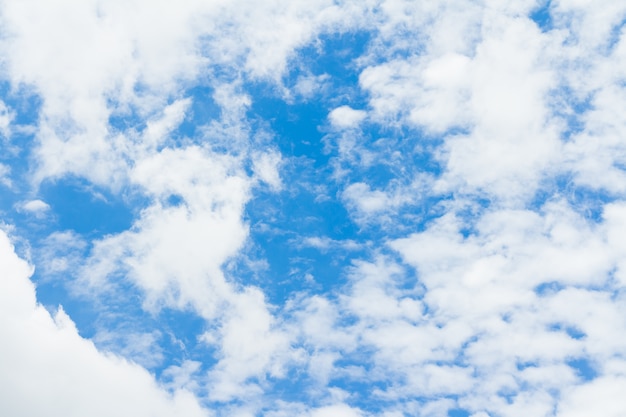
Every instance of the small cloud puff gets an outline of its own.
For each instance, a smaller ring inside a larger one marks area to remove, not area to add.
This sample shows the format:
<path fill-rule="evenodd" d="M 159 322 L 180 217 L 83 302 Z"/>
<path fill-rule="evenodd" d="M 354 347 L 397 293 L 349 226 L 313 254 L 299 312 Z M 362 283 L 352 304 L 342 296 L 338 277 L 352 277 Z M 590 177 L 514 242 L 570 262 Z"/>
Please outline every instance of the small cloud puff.
<path fill-rule="evenodd" d="M 39 199 L 34 199 L 36 200 L 32 200 L 25 202 L 21 203 L 18 208 L 19 211 L 27 212 L 32 214 L 38 217 L 43 216 L 50 208 L 49 204 Z"/>
<path fill-rule="evenodd" d="M 358 126 L 367 116 L 366 111 L 360 110 L 356 110 L 346 105 L 337 108 L 330 112 L 328 117 L 333 127 L 341 129 L 350 128 L 354 128 Z"/>

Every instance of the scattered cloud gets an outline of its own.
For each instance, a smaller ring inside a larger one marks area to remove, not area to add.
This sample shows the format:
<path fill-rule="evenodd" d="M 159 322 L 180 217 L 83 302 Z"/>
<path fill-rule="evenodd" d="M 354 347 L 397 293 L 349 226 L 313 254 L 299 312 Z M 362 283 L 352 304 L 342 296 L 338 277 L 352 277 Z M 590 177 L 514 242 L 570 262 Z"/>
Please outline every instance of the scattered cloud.
<path fill-rule="evenodd" d="M 449 1 L 312 1 L 156 2 L 7 0 L 0 5 L 0 149 L 0 213 L 3 217 L 0 247 L 4 275 L 0 280 L 1 413 L 9 415 L 127 415 L 363 417 L 442 416 L 622 416 L 626 406 L 618 394 L 626 384 L 624 296 L 626 281 L 626 125 L 620 112 L 625 106 L 626 6 L 623 2 Z M 63 180 L 85 183 L 84 193 L 72 193 Z M 99 198 L 114 202 L 105 213 L 93 203 Z M 100 226 L 86 231 L 75 225 L 86 219 Z"/>
<path fill-rule="evenodd" d="M 49 210 L 50 210 L 50 205 L 45 202 L 38 199 L 27 201 L 20 204 L 20 209 L 33 214 L 37 216 L 42 214 Z"/>

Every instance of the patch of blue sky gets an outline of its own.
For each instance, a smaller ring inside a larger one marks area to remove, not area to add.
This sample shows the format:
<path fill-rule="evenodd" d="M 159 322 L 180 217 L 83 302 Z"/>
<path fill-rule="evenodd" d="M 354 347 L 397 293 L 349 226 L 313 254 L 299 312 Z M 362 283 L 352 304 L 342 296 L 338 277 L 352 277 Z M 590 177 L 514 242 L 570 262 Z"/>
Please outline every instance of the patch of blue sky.
<path fill-rule="evenodd" d="M 16 189 L 21 191 L 29 185 L 26 180 L 29 168 L 28 159 L 35 139 L 34 133 L 39 117 L 39 111 L 42 105 L 41 98 L 24 86 L 13 90 L 7 82 L 0 82 L 0 98 L 8 108 L 12 118 L 10 137 L 5 139 L 0 136 L 0 162 L 11 167 L 11 179 Z"/>
<path fill-rule="evenodd" d="M 124 195 L 114 194 L 103 188 L 97 187 L 85 180 L 74 177 L 65 177 L 52 181 L 43 182 L 40 188 L 40 196 L 50 206 L 54 219 L 54 230 L 71 230 L 87 238 L 94 239 L 107 235 L 121 232 L 130 228 L 136 215 L 136 211 L 142 206 L 137 203 L 146 203 L 143 198 L 130 194 Z"/>
<path fill-rule="evenodd" d="M 554 294 L 565 289 L 564 285 L 556 281 L 550 281 L 552 282 L 547 282 L 540 284 L 534 288 L 535 293 L 540 296 L 549 296 Z"/>
<path fill-rule="evenodd" d="M 464 409 L 457 408 L 449 410 L 448 411 L 448 417 L 469 417 L 471 413 Z"/>
<path fill-rule="evenodd" d="M 198 373 L 206 372 L 216 364 L 219 356 L 216 346 L 211 345 L 200 339 L 201 335 L 209 329 L 210 323 L 192 311 L 176 310 L 165 308 L 156 315 L 150 317 L 146 330 L 156 330 L 162 334 L 159 345 L 163 350 L 164 361 L 150 370 L 159 378 L 163 380 L 163 371 L 172 366 L 180 366 L 182 362 L 188 360 L 200 362 Z"/>
<path fill-rule="evenodd" d="M 367 235 L 360 234 L 356 226 L 350 219 L 345 207 L 336 198 L 318 199 L 319 194 L 305 187 L 297 187 L 280 192 L 278 195 L 271 193 L 260 193 L 247 204 L 245 217 L 250 224 L 250 239 L 253 244 L 249 256 L 267 261 L 269 267 L 257 277 L 258 283 L 265 291 L 272 303 L 281 304 L 295 292 L 304 289 L 315 291 L 327 291 L 344 281 L 343 269 L 351 257 L 365 254 L 368 248 L 351 246 L 350 239 L 367 240 Z M 302 182 L 313 180 L 299 168 Z M 285 177 L 298 182 L 298 178 L 287 174 Z"/>
<path fill-rule="evenodd" d="M 353 89 L 358 83 L 360 71 L 357 59 L 365 53 L 373 36 L 373 32 L 367 31 L 349 31 L 323 34 L 319 35 L 317 39 L 297 51 L 290 63 L 290 70 L 285 79 L 286 85 L 293 85 L 298 81 L 298 77 L 304 75 L 328 75 L 335 88 L 333 88 L 333 98 L 348 98 L 353 101 L 360 97 L 345 97 L 346 90 L 352 93 L 359 93 Z"/>
<path fill-rule="evenodd" d="M 618 197 L 609 193 L 604 190 L 593 189 L 588 187 L 579 187 L 581 186 L 570 189 L 566 189 L 564 195 L 571 206 L 573 208 L 587 219 L 594 222 L 598 223 L 603 220 L 603 215 L 604 206 L 616 200 Z"/>
<path fill-rule="evenodd" d="M 569 326 L 558 323 L 554 323 L 549 326 L 548 329 L 555 332 L 564 332 L 571 338 L 576 340 L 580 340 L 586 337 L 585 333 L 579 329 L 573 326 Z"/>
<path fill-rule="evenodd" d="M 307 378 L 308 373 L 306 369 L 297 367 L 289 367 L 284 375 L 278 378 L 268 376 L 267 383 L 271 384 L 271 388 L 268 392 L 269 401 L 282 401 L 292 403 L 306 403 L 312 405 L 311 393 L 315 390 L 314 383 Z M 272 402 L 266 407 L 269 409 L 273 408 L 276 404 Z"/>
<path fill-rule="evenodd" d="M 167 382 L 169 376 L 163 372 L 172 366 L 179 366 L 185 361 L 195 361 L 200 363 L 198 374 L 205 373 L 217 363 L 219 355 L 216 346 L 204 342 L 200 337 L 212 325 L 189 309 L 185 310 L 162 308 L 156 312 L 147 312 L 142 307 L 141 301 L 143 297 L 139 289 L 128 283 L 121 283 L 113 296 L 103 296 L 100 303 L 90 307 L 96 311 L 94 323 L 80 326 L 84 329 L 88 329 L 92 333 L 83 335 L 93 338 L 100 348 L 128 357 L 128 349 L 132 352 L 129 358 L 142 364 L 161 381 Z M 144 334 L 155 335 L 154 343 L 147 346 L 134 346 L 134 336 Z M 117 336 L 111 340 L 99 340 L 98 331 L 104 331 Z M 155 347 L 160 354 L 160 359 L 145 363 L 153 353 Z M 88 308 L 76 312 L 81 318 L 91 313 Z"/>
<path fill-rule="evenodd" d="M 199 85 L 186 90 L 183 96 L 192 98 L 192 102 L 185 118 L 174 133 L 175 135 L 173 139 L 179 138 L 201 139 L 203 135 L 202 129 L 212 121 L 220 119 L 221 113 L 221 107 L 213 100 L 214 89 L 203 85 Z"/>
<path fill-rule="evenodd" d="M 304 288 L 325 292 L 344 282 L 343 271 L 351 259 L 368 256 L 368 251 L 365 247 L 347 250 L 342 247 L 342 242 L 353 241 L 366 242 L 376 239 L 380 243 L 394 236 L 400 236 L 407 231 L 420 231 L 427 220 L 433 219 L 441 214 L 438 197 L 419 198 L 419 204 L 399 209 L 395 215 L 393 231 L 383 228 L 368 228 L 358 227 L 351 218 L 340 198 L 342 184 L 338 184 L 328 163 L 329 157 L 327 149 L 322 141 L 319 126 L 324 123 L 328 110 L 317 102 L 291 105 L 278 97 L 265 97 L 253 100 L 252 111 L 263 121 L 275 122 L 271 127 L 283 156 L 288 158 L 283 169 L 283 177 L 289 179 L 285 190 L 277 195 L 273 193 L 257 193 L 247 206 L 246 219 L 251 225 L 251 240 L 262 254 L 255 255 L 268 261 L 269 269 L 260 275 L 267 277 L 259 282 L 272 302 L 280 304 L 294 292 Z M 359 171 L 357 167 L 350 171 L 349 181 L 367 180 L 370 184 L 385 186 L 392 180 L 405 176 L 405 182 L 409 182 L 415 174 L 413 167 L 433 164 L 431 159 L 406 151 L 407 159 L 393 165 L 386 164 Z M 331 239 L 333 244 L 327 249 L 304 247 L 303 242 L 308 238 Z M 401 138 L 389 138 L 394 144 L 386 144 L 390 151 L 397 145 L 410 150 L 415 145 Z M 407 172 L 399 172 L 403 167 L 410 167 Z M 276 286 L 276 277 L 283 277 Z"/>
<path fill-rule="evenodd" d="M 598 376 L 598 372 L 592 362 L 586 358 L 582 357 L 580 358 L 575 358 L 567 361 L 567 365 L 574 369 L 579 377 L 584 381 L 588 382 L 594 379 Z"/>
<path fill-rule="evenodd" d="M 284 157 L 288 158 L 304 156 L 314 162 L 316 166 L 325 165 L 329 157 L 325 150 L 325 146 L 322 140 L 323 135 L 318 129 L 325 121 L 329 110 L 319 102 L 309 102 L 289 104 L 281 98 L 270 94 L 264 96 L 262 90 L 257 89 L 254 93 L 249 115 L 258 122 L 257 129 L 263 129 L 265 124 L 275 137 L 274 142 Z"/>
<path fill-rule="evenodd" d="M 552 0 L 543 0 L 531 13 L 529 16 L 531 20 L 533 20 L 541 30 L 542 32 L 546 32 L 554 28 L 552 16 L 551 15 Z"/>
<path fill-rule="evenodd" d="M 619 23 L 612 28 L 608 46 L 609 50 L 613 50 L 616 45 L 617 45 L 624 34 L 624 29 L 626 26 L 626 17 L 624 17 Z"/>
<path fill-rule="evenodd" d="M 513 387 L 504 387 L 497 392 L 498 397 L 499 397 L 505 400 L 508 405 L 513 404 L 516 398 L 519 394 L 520 393 L 516 386 L 514 389 Z"/>
<path fill-rule="evenodd" d="M 286 189 L 279 194 L 257 194 L 247 207 L 247 219 L 252 224 L 251 239 L 262 248 L 271 267 L 267 274 L 285 277 L 290 284 L 280 288 L 267 288 L 268 291 L 281 293 L 283 298 L 303 283 L 297 281 L 304 277 L 316 279 L 316 284 L 326 288 L 338 279 L 341 268 L 336 261 L 329 261 L 341 248 L 335 247 L 325 254 L 318 250 L 310 250 L 301 246 L 306 238 L 318 238 L 345 241 L 356 237 L 358 229 L 351 220 L 339 197 L 340 188 L 332 178 L 333 170 L 328 164 L 331 154 L 323 140 L 324 134 L 320 128 L 327 123 L 326 118 L 333 105 L 322 98 L 290 102 L 276 94 L 269 85 L 252 85 L 252 105 L 249 114 L 262 125 L 267 124 L 285 161 L 282 176 L 290 180 L 285 183 Z M 301 253 L 306 249 L 314 258 L 305 260 Z M 360 235 L 360 240 L 368 237 Z"/>
<path fill-rule="evenodd" d="M 519 360 L 516 364 L 516 366 L 517 370 L 522 371 L 528 368 L 533 368 L 538 366 L 538 363 L 534 361 L 529 361 L 519 362 Z"/>
<path fill-rule="evenodd" d="M 341 231 L 339 239 L 356 237 L 356 229 L 347 215 L 337 220 L 337 213 L 346 213 L 338 199 L 342 184 L 333 184 L 337 181 L 327 163 L 333 159 L 343 165 L 337 154 L 336 135 L 329 131 L 327 117 L 332 108 L 347 104 L 357 109 L 366 107 L 366 96 L 357 88 L 359 69 L 356 61 L 366 50 L 372 34 L 367 32 L 351 32 L 321 36 L 317 41 L 299 51 L 285 80 L 286 85 L 294 85 L 301 75 L 328 75 L 327 82 L 332 85 L 333 97 L 320 90 L 314 99 L 286 100 L 272 86 L 260 83 L 247 85 L 253 99 L 249 114 L 263 123 L 267 123 L 283 156 L 288 158 L 287 164 L 294 168 L 284 175 L 293 187 L 309 185 L 308 172 L 313 168 L 315 181 L 331 190 L 323 196 L 330 201 L 324 204 L 332 209 L 325 212 L 321 203 L 313 201 L 313 206 L 303 196 L 320 198 L 304 190 L 292 196 L 283 194 L 285 199 L 294 199 L 290 204 L 281 204 L 281 212 L 298 214 L 297 222 L 283 225 L 284 230 L 295 230 L 297 234 L 335 237 L 337 230 Z M 357 139 L 362 149 L 376 153 L 376 164 L 345 163 L 347 175 L 343 182 L 363 181 L 374 188 L 387 186 L 390 182 L 410 183 L 418 172 L 423 171 L 437 174 L 441 172 L 441 167 L 434 159 L 431 152 L 415 152 L 416 144 L 415 132 L 404 129 L 389 129 L 373 124 L 367 124 Z M 415 214 L 406 209 L 405 215 L 415 222 Z M 309 231 L 302 233 L 298 231 L 308 224 Z M 310 207 L 317 207 L 318 213 L 310 213 Z M 254 223 L 254 210 L 248 210 Z M 361 233 L 358 238 L 367 238 Z M 252 201 L 251 207 L 258 203 Z"/>

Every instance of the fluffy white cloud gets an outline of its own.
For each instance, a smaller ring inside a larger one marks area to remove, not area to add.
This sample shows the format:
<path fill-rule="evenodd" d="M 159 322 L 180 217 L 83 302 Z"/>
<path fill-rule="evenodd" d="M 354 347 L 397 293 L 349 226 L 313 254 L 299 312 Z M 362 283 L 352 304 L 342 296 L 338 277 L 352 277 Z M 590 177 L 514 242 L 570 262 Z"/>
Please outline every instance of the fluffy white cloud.
<path fill-rule="evenodd" d="M 85 415 L 104 416 L 128 414 L 139 416 L 168 416 L 173 415 L 208 416 L 208 412 L 202 409 L 194 396 L 187 391 L 179 390 L 171 393 L 160 387 L 146 370 L 117 356 L 100 353 L 91 342 L 80 337 L 72 321 L 60 307 L 54 316 L 36 302 L 34 285 L 28 280 L 33 270 L 26 262 L 18 258 L 6 234 L 0 231 L 0 262 L 3 266 L 3 272 L 0 282 L 0 330 L 3 342 L 0 347 L 0 364 L 3 370 L 0 377 L 2 412 L 14 416 L 33 416 L 56 415 L 79 416 Z"/>
<path fill-rule="evenodd" d="M 563 204 L 545 206 L 543 215 L 529 212 L 496 212 L 486 214 L 478 224 L 476 232 L 465 238 L 458 232 L 459 222 L 451 217 L 439 219 L 427 232 L 393 242 L 392 246 L 401 252 L 407 262 L 416 267 L 426 288 L 424 301 L 432 315 L 432 320 L 450 326 L 460 326 L 467 332 L 457 341 L 447 336 L 452 352 L 462 352 L 466 362 L 479 379 L 486 378 L 467 397 L 465 404 L 476 410 L 482 408 L 510 415 L 527 412 L 532 403 L 548 412 L 556 402 L 554 398 L 535 398 L 535 394 L 550 389 L 572 389 L 579 384 L 575 369 L 568 369 L 567 364 L 571 358 L 586 358 L 603 373 L 602 364 L 608 363 L 624 346 L 616 335 L 622 333 L 626 322 L 618 316 L 622 306 L 621 298 L 611 301 L 612 294 L 621 288 L 620 284 L 611 282 L 611 274 L 623 256 L 619 243 L 609 243 L 610 231 L 616 227 L 615 212 L 623 212 L 623 207 L 608 207 L 605 223 L 598 229 L 573 213 Z M 484 402 L 487 398 L 509 390 L 516 399 L 513 403 Z M 439 350 L 434 346 L 426 350 L 431 354 Z"/>
<path fill-rule="evenodd" d="M 332 125 L 337 128 L 349 128 L 358 126 L 367 116 L 366 112 L 362 110 L 356 110 L 344 105 L 332 110 L 328 117 Z"/>

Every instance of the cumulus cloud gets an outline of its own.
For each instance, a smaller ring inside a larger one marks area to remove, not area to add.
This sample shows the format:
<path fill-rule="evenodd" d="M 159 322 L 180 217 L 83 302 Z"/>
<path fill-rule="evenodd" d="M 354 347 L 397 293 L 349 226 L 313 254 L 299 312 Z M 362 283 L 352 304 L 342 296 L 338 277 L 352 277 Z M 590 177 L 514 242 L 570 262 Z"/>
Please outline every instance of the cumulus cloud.
<path fill-rule="evenodd" d="M 365 119 L 367 115 L 365 111 L 361 110 L 355 110 L 348 106 L 341 106 L 331 111 L 328 117 L 332 125 L 337 128 L 348 128 L 357 126 Z"/>
<path fill-rule="evenodd" d="M 187 391 L 179 390 L 171 393 L 160 387 L 146 370 L 119 357 L 100 353 L 91 342 L 80 337 L 72 321 L 61 308 L 53 316 L 36 302 L 34 285 L 29 280 L 33 268 L 16 255 L 6 234 L 0 231 L 0 254 L 4 272 L 0 281 L 2 302 L 2 311 L 0 323 L 3 339 L 1 350 L 2 374 L 0 381 L 2 388 L 2 411 L 15 416 L 41 416 L 51 414 L 108 416 L 112 414 L 126 414 L 152 416 L 178 414 L 194 416 L 208 416 L 193 395 Z"/>

